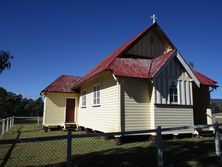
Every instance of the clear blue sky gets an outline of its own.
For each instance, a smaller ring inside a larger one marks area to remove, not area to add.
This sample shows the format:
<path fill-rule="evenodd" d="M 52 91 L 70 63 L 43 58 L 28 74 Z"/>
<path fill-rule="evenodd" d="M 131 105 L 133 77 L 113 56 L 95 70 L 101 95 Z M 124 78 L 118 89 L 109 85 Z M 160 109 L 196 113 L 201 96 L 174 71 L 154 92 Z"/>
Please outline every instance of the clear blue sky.
<path fill-rule="evenodd" d="M 62 74 L 75 75 L 83 76 L 87 72 L 94 66 L 122 44 L 151 24 L 150 16 L 154 13 L 157 15 L 159 24 L 175 45 L 187 61 L 191 61 L 195 64 L 195 69 L 213 78 L 222 86 L 222 41 L 222 1 L 218 0 L 210 1 L 195 1 L 191 0 L 177 1 L 160 1 L 137 0 L 133 1 L 129 0 L 122 1 L 118 0 L 83 0 L 79 1 L 59 0 L 0 0 L 0 49 L 9 50 L 14 57 L 11 69 L 3 72 L 0 76 L 0 85 L 10 91 L 22 94 L 28 97 L 37 97 L 41 90 Z M 213 98 L 222 98 L 222 89 L 219 88 L 211 94 Z"/>

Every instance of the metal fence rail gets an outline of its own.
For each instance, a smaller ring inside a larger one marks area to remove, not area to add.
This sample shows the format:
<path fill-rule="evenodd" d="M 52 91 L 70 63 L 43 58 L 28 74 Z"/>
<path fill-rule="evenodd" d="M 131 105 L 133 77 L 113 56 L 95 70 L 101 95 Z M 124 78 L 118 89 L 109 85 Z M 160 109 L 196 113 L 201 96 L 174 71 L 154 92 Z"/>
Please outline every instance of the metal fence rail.
<path fill-rule="evenodd" d="M 8 133 L 9 129 L 13 127 L 15 125 L 13 124 L 26 123 L 37 123 L 35 124 L 40 125 L 40 123 L 42 119 L 43 118 L 39 116 L 35 117 L 25 117 L 11 116 L 13 117 L 8 117 L 1 120 L 0 121 L 1 127 L 0 125 L 1 133 L 3 136 L 7 131 Z"/>
<path fill-rule="evenodd" d="M 15 120 L 16 119 L 18 123 L 22 123 L 27 122 L 37 123 L 37 125 L 40 125 L 40 121 L 42 117 L 39 116 L 35 117 L 23 117 L 15 116 Z"/>
<path fill-rule="evenodd" d="M 20 154 L 25 151 L 29 158 L 29 163 L 30 163 L 30 157 L 34 157 L 35 160 L 34 163 L 43 163 L 42 165 L 46 165 L 43 160 L 38 158 L 54 160 L 52 161 L 54 162 L 58 161 L 59 158 L 66 161 L 66 166 L 73 166 L 73 154 L 78 154 L 82 154 L 82 152 L 87 153 L 87 151 L 84 151 L 84 148 L 89 141 L 90 137 L 95 142 L 89 146 L 93 148 L 99 147 L 102 143 L 97 144 L 96 139 L 103 137 L 120 137 L 134 135 L 142 135 L 152 133 L 156 133 L 156 146 L 157 158 L 156 162 L 157 166 L 162 167 L 164 164 L 163 157 L 163 153 L 162 132 L 189 129 L 200 129 L 212 127 L 214 128 L 215 139 L 214 144 L 215 142 L 215 151 L 217 156 L 221 158 L 221 149 L 219 132 L 219 128 L 222 124 L 217 123 L 209 125 L 185 126 L 170 128 L 161 128 L 160 126 L 155 129 L 146 130 L 138 131 L 122 132 L 106 133 L 84 134 L 73 134 L 69 130 L 67 135 L 40 137 L 31 138 L 27 138 L 4 140 L 0 140 L 0 146 L 5 146 L 10 145 L 12 149 L 16 145 L 18 145 L 17 151 Z M 35 157 L 36 156 L 40 154 L 38 151 L 47 148 L 50 150 L 50 155 L 45 156 Z M 28 150 L 23 149 L 30 145 L 36 148 L 35 155 L 31 154 Z M 60 153 L 63 152 L 62 156 L 55 157 L 54 151 L 60 150 Z M 23 157 L 20 161 L 12 162 L 15 163 L 21 163 L 27 157 Z M 16 153 L 12 154 L 9 149 L 5 151 L 11 153 L 8 155 L 16 156 Z M 33 166 L 33 164 L 30 164 L 28 166 Z M 6 162 L 4 161 L 1 163 L 3 164 Z M 75 150 L 78 148 L 77 153 Z M 99 151 L 103 151 L 102 149 L 98 150 Z M 109 145 L 105 143 L 107 146 L 108 147 Z M 7 148 L 6 146 L 2 148 Z M 82 139 L 80 140 L 77 139 Z M 136 143 L 135 146 L 136 148 Z M 6 159 L 8 158 L 3 158 Z"/>

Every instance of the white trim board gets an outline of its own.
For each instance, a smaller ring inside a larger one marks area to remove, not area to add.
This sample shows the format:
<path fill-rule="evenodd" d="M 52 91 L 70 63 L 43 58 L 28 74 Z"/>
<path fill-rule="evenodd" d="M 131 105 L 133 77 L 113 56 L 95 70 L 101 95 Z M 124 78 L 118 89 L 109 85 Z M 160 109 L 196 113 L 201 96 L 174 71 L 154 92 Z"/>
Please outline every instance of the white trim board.
<path fill-rule="evenodd" d="M 189 66 L 179 52 L 177 50 L 177 55 L 176 56 L 177 58 L 180 62 L 191 77 L 194 81 L 199 88 L 200 86 L 200 82 L 199 81 L 194 74 Z"/>
<path fill-rule="evenodd" d="M 189 66 L 178 51 L 175 51 L 173 54 L 165 63 L 159 70 L 155 75 L 153 78 L 154 79 L 161 73 L 164 68 L 169 62 L 173 60 L 174 57 L 177 57 L 178 60 L 185 69 L 186 71 L 190 76 L 198 87 L 200 87 L 200 83 L 199 81 L 194 74 Z"/>

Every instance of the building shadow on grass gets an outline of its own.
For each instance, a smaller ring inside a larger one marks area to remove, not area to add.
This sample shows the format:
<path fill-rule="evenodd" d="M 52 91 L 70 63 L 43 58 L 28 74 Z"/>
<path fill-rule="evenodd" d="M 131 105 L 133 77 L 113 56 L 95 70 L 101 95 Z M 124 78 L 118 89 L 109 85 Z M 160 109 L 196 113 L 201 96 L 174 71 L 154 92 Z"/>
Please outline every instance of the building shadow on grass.
<path fill-rule="evenodd" d="M 8 160 L 10 159 L 11 155 L 12 152 L 16 145 L 16 142 L 15 142 L 14 142 L 9 149 L 6 154 L 1 164 L 0 165 L 1 166 L 5 166 Z M 17 135 L 15 141 L 18 139 L 19 139 L 19 138 L 21 134 L 21 132 L 22 126 L 20 126 L 17 131 Z"/>
<path fill-rule="evenodd" d="M 151 167 L 156 166 L 156 149 L 155 145 L 152 145 L 147 148 L 142 147 L 126 148 L 121 147 L 114 149 L 110 149 L 103 151 L 94 152 L 86 154 L 80 155 L 73 155 L 73 165 L 71 166 L 78 167 L 83 167 L 94 166 L 99 167 L 106 166 L 111 167 L 115 166 L 120 167 L 130 167 L 132 166 L 143 167 L 147 166 Z M 214 144 L 214 140 L 207 140 L 195 142 L 196 141 L 188 141 L 173 140 L 169 141 L 163 141 L 164 146 L 164 150 L 163 154 L 164 160 L 164 166 L 175 167 L 179 166 L 180 167 L 189 167 L 193 166 L 202 167 L 217 167 L 222 166 L 222 160 L 215 155 Z M 48 165 L 46 166 L 66 166 L 65 162 L 61 163 Z"/>

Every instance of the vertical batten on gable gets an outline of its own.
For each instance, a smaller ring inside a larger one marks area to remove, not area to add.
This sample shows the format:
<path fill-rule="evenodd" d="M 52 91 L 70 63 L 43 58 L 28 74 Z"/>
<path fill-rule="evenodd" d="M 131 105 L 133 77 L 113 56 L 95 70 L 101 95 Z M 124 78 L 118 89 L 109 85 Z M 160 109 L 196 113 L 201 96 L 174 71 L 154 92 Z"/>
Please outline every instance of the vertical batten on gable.
<path fill-rule="evenodd" d="M 186 82 L 188 81 L 182 81 L 184 82 L 184 86 L 183 84 L 184 88 L 184 91 L 183 89 L 184 95 L 185 106 L 186 104 L 187 106 L 187 93 L 186 89 L 187 91 L 186 84 L 187 86 Z M 184 76 L 185 76 L 185 75 L 184 74 Z"/>
<path fill-rule="evenodd" d="M 170 48 L 169 44 L 162 40 L 154 31 L 151 31 L 148 33 L 137 43 L 127 52 L 128 54 L 137 55 L 148 57 L 156 57 L 165 52 Z"/>
<path fill-rule="evenodd" d="M 192 105 L 192 88 L 190 85 L 192 81 L 190 81 L 191 79 L 185 70 L 176 58 L 175 58 L 170 62 L 169 62 L 167 66 L 164 69 L 154 80 L 154 85 L 156 89 L 154 90 L 155 95 L 155 103 L 158 104 L 170 104 L 169 97 L 168 92 L 169 94 L 169 88 L 168 81 L 171 80 L 177 80 L 178 84 L 178 104 L 181 105 Z"/>
<path fill-rule="evenodd" d="M 193 85 L 192 87 L 193 82 L 191 80 L 189 84 L 190 84 L 190 104 L 193 105 Z"/>
<path fill-rule="evenodd" d="M 185 89 L 184 83 L 183 79 L 182 81 L 181 79 L 181 104 L 183 105 L 187 104 L 185 102 L 185 94 L 184 87 Z"/>
<path fill-rule="evenodd" d="M 186 105 L 190 105 L 190 89 L 189 85 L 190 85 L 188 80 L 187 82 L 186 80 Z"/>

